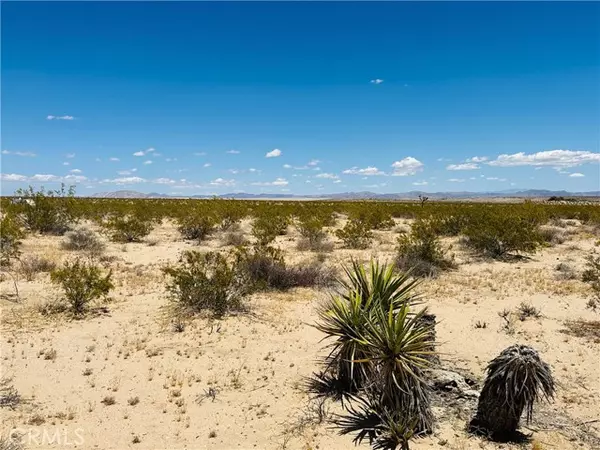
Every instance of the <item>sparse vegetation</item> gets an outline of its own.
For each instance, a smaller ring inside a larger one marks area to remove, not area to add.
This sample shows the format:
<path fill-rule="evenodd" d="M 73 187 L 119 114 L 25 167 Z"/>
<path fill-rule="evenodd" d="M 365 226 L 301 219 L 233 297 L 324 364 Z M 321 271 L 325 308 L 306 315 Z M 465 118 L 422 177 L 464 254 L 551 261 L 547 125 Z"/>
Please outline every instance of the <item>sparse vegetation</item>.
<path fill-rule="evenodd" d="M 65 239 L 61 244 L 64 249 L 74 251 L 80 251 L 89 253 L 90 255 L 97 256 L 101 255 L 104 251 L 106 246 L 100 239 L 98 235 L 90 229 L 84 227 L 80 227 L 68 232 L 65 235 Z"/>
<path fill-rule="evenodd" d="M 137 242 L 141 242 L 152 230 L 154 226 L 154 221 L 152 218 L 141 215 L 132 215 L 114 215 L 101 222 L 101 226 L 109 235 L 112 241 L 124 243 Z"/>
<path fill-rule="evenodd" d="M 78 258 L 71 262 L 66 262 L 62 267 L 51 272 L 51 281 L 62 288 L 65 300 L 69 303 L 70 310 L 74 315 L 79 316 L 83 315 L 88 309 L 91 302 L 99 299 L 106 298 L 114 286 L 111 280 L 113 273 L 109 271 L 106 275 L 102 275 L 101 269 L 92 263 L 85 262 Z"/>
<path fill-rule="evenodd" d="M 590 284 L 591 288 L 592 297 L 588 303 L 588 308 L 596 310 L 600 302 L 600 255 L 598 256 L 591 254 L 586 259 L 586 268 L 582 275 L 582 281 Z"/>
<path fill-rule="evenodd" d="M 15 211 L 21 219 L 26 228 L 30 231 L 48 234 L 62 235 L 68 230 L 70 225 L 76 222 L 77 218 L 75 199 L 75 187 L 71 186 L 68 190 L 63 183 L 60 189 L 56 190 L 45 190 L 43 187 L 36 192 L 32 186 L 26 189 L 18 189 L 15 193 L 15 197 L 21 200 L 15 206 Z"/>
<path fill-rule="evenodd" d="M 366 248 L 371 244 L 373 237 L 370 227 L 365 222 L 355 219 L 353 219 L 348 221 L 344 227 L 336 231 L 335 234 L 338 238 L 342 240 L 345 247 L 355 249 L 362 249 Z"/>
<path fill-rule="evenodd" d="M 202 253 L 195 251 L 186 251 L 181 256 L 179 264 L 163 268 L 163 272 L 170 277 L 166 287 L 169 298 L 176 306 L 179 311 L 190 313 L 196 313 L 207 311 L 217 317 L 221 317 L 230 312 L 243 310 L 242 298 L 248 291 L 248 283 L 241 272 L 236 271 L 232 264 L 228 262 L 226 257 L 216 252 Z"/>
<path fill-rule="evenodd" d="M 20 272 L 24 277 L 27 281 L 32 281 L 37 273 L 50 272 L 55 269 L 56 265 L 54 262 L 44 257 L 36 255 L 26 255 L 19 259 L 20 266 L 19 269 Z"/>
<path fill-rule="evenodd" d="M 272 243 L 277 236 L 286 234 L 288 226 L 290 222 L 289 216 L 285 215 L 268 215 L 260 215 L 255 218 L 252 224 L 252 235 L 255 239 L 258 246 L 266 246 Z"/>
<path fill-rule="evenodd" d="M 524 321 L 530 318 L 540 318 L 542 315 L 540 311 L 532 305 L 523 301 L 517 308 L 517 313 L 520 321 Z"/>
<path fill-rule="evenodd" d="M 0 222 L 0 266 L 5 268 L 11 265 L 12 261 L 18 258 L 21 253 L 20 248 L 22 243 L 21 241 L 25 234 L 13 216 L 5 214 Z"/>
<path fill-rule="evenodd" d="M 422 220 L 417 220 L 412 226 L 410 233 L 401 235 L 398 239 L 398 254 L 396 258 L 396 265 L 400 270 L 409 271 L 416 276 L 433 276 L 437 275 L 439 271 L 451 269 L 456 266 L 452 260 L 446 257 L 443 250 L 439 239 L 432 224 L 428 221 Z"/>
<path fill-rule="evenodd" d="M 183 215 L 177 219 L 179 231 L 185 239 L 190 240 L 202 241 L 215 231 L 217 222 L 216 216 L 197 210 L 190 213 Z"/>

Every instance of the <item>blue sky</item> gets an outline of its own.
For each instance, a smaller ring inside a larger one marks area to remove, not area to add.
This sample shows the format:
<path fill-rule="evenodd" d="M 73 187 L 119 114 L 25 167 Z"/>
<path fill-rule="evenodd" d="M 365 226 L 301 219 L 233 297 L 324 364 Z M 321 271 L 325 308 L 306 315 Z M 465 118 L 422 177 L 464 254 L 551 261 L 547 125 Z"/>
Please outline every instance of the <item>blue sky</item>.
<path fill-rule="evenodd" d="M 587 191 L 600 189 L 600 2 L 329 3 L 139 2 L 6 2 L 2 3 L 2 194 L 27 185 L 54 187 L 58 183 L 77 184 L 78 195 L 121 189 L 188 195 L 235 192 L 314 194 L 368 190 L 376 192 L 434 191 L 482 191 L 535 188 Z"/>

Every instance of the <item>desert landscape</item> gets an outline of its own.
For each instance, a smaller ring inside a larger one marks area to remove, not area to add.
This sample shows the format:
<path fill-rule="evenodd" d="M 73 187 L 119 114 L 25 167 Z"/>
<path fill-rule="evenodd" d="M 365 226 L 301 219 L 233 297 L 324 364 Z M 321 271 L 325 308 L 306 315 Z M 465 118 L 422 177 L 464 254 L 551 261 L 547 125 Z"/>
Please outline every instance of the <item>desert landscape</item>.
<path fill-rule="evenodd" d="M 394 277 L 413 269 L 409 278 L 419 281 L 414 289 L 435 319 L 436 361 L 424 371 L 434 420 L 433 431 L 409 440 L 410 448 L 491 449 L 592 449 L 600 447 L 600 380 L 598 374 L 600 323 L 597 310 L 598 283 L 592 262 L 600 249 L 599 205 L 592 203 L 523 202 L 516 204 L 409 202 L 293 202 L 214 200 L 157 200 L 53 198 L 33 194 L 16 200 L 3 197 L 2 350 L 2 449 L 38 448 L 337 449 L 353 448 L 353 434 L 340 436 L 336 422 L 350 402 L 315 393 L 313 382 L 332 341 L 317 326 L 332 296 L 338 295 L 353 261 L 368 269 L 371 262 L 394 268 Z M 531 423 L 521 417 L 522 442 L 498 442 L 468 432 L 490 360 L 512 344 L 530 345 L 550 367 L 556 388 L 553 400 L 535 402 Z M 234 292 L 230 282 L 224 303 L 208 306 L 206 298 L 184 301 L 184 279 L 191 283 L 207 274 L 208 285 L 218 290 L 220 264 L 237 271 L 244 264 L 258 281 L 249 262 L 257 259 L 271 257 L 261 283 Z M 101 294 L 82 305 L 71 304 L 64 270 L 76 271 L 75 263 L 96 268 L 100 278 L 110 274 L 110 290 L 94 285 Z M 534 237 L 522 223 L 512 230 L 513 244 L 497 252 L 474 245 L 476 238 L 468 229 L 479 220 L 501 228 L 497 238 L 526 216 Z M 182 255 L 223 255 L 194 266 Z M 479 210 L 495 213 L 476 219 Z M 370 448 L 366 438 L 358 448 Z"/>

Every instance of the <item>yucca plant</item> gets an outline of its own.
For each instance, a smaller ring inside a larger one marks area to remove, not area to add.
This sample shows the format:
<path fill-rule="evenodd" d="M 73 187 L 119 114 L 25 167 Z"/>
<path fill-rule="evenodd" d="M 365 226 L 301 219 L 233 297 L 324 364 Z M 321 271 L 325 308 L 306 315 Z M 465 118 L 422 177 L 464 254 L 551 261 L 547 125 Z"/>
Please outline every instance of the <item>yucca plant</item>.
<path fill-rule="evenodd" d="M 368 376 L 369 366 L 364 364 L 358 365 L 354 362 L 366 358 L 362 348 L 361 339 L 371 314 L 378 308 L 397 310 L 403 303 L 414 304 L 418 302 L 420 296 L 413 290 L 419 283 L 405 274 L 394 274 L 392 266 L 382 266 L 377 262 L 371 261 L 368 272 L 358 261 L 353 260 L 350 267 L 343 267 L 347 280 L 340 281 L 340 292 L 334 296 L 318 311 L 319 320 L 315 327 L 323 332 L 327 338 L 336 338 L 326 359 L 326 372 L 332 372 L 339 385 L 345 387 L 346 392 L 352 392 L 361 387 Z"/>
<path fill-rule="evenodd" d="M 541 360 L 537 351 L 531 347 L 523 345 L 513 345 L 504 350 L 487 365 L 487 376 L 480 396 L 476 415 L 470 424 L 470 429 L 474 432 L 485 434 L 496 440 L 509 440 L 517 436 L 517 430 L 523 411 L 526 410 L 526 419 L 529 424 L 532 417 L 534 403 L 541 399 L 551 400 L 556 389 L 549 365 Z"/>
<path fill-rule="evenodd" d="M 346 407 L 347 415 L 337 417 L 334 422 L 342 435 L 356 433 L 353 442 L 358 445 L 367 438 L 374 449 L 389 450 L 409 450 L 409 441 L 415 434 L 415 429 L 417 425 L 417 420 L 404 417 L 397 411 L 392 411 L 381 401 L 381 397 L 371 391 L 367 391 L 361 396 L 350 396 L 351 401 Z"/>
<path fill-rule="evenodd" d="M 424 309 L 416 313 L 412 313 L 409 304 L 405 302 L 396 310 L 392 303 L 387 310 L 382 307 L 375 308 L 373 314 L 368 317 L 363 336 L 359 342 L 362 346 L 367 357 L 356 362 L 365 363 L 374 368 L 371 372 L 371 388 L 376 390 L 381 397 L 380 402 L 391 411 L 402 412 L 402 417 L 416 420 L 416 433 L 428 432 L 432 430 L 433 422 L 427 385 L 422 375 L 423 370 L 432 365 L 430 356 L 436 352 L 432 341 L 433 324 L 423 320 L 428 310 Z"/>

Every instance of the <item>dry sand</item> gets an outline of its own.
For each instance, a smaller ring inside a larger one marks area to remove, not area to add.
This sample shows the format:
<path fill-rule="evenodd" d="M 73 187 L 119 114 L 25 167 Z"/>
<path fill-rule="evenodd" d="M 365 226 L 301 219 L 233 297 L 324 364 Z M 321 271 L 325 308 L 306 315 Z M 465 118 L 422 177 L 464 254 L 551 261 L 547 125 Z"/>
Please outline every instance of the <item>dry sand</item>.
<path fill-rule="evenodd" d="M 14 290 L 10 277 L 2 281 L 2 324 L 1 333 L 2 377 L 9 377 L 24 401 L 14 409 L 0 408 L 3 435 L 16 428 L 24 434 L 25 448 L 174 449 L 352 449 L 352 437 L 339 435 L 326 423 L 316 424 L 302 380 L 318 368 L 315 360 L 324 354 L 321 334 L 313 328 L 316 305 L 329 294 L 324 291 L 305 289 L 254 295 L 247 300 L 253 313 L 217 321 L 197 318 L 187 323 L 183 332 L 173 332 L 165 310 L 164 279 L 160 269 L 166 262 L 176 261 L 182 249 L 223 249 L 217 234 L 201 246 L 183 242 L 174 227 L 167 223 L 154 230 L 145 243 L 107 244 L 117 286 L 104 314 L 78 321 L 39 315 L 37 305 L 54 300 L 60 294 L 50 284 L 48 274 L 38 273 L 32 281 L 19 280 L 20 302 L 7 299 Z M 598 238 L 576 224 L 570 227 L 574 234 L 565 243 L 539 251 L 531 259 L 512 263 L 479 260 L 463 251 L 456 239 L 443 241 L 459 263 L 458 269 L 422 283 L 429 307 L 438 318 L 437 333 L 444 366 L 471 374 L 481 384 L 487 362 L 507 346 L 517 342 L 534 346 L 551 366 L 559 387 L 554 403 L 537 405 L 529 430 L 535 441 L 524 448 L 549 449 L 593 449 L 600 441 L 600 339 L 568 335 L 566 321 L 599 319 L 598 315 L 585 308 L 590 287 L 578 280 L 558 281 L 555 266 L 560 262 L 568 263 L 581 273 L 585 255 L 596 248 Z M 411 443 L 411 448 L 490 449 L 523 448 L 513 444 L 495 444 L 467 435 L 464 430 L 475 401 L 455 409 L 451 403 L 435 409 L 439 418 L 435 435 Z M 372 255 L 383 261 L 393 259 L 396 231 L 376 232 L 372 248 L 364 251 L 344 250 L 336 240 L 335 250 L 327 255 L 327 263 L 336 266 L 354 256 L 366 261 Z M 76 254 L 59 248 L 62 238 L 34 236 L 24 240 L 23 254 L 39 254 L 60 263 Z M 513 310 L 524 300 L 541 310 L 542 318 L 521 321 L 512 316 L 512 332 L 508 334 L 498 313 L 505 308 Z M 296 251 L 297 232 L 291 227 L 289 234 L 276 240 L 290 263 L 313 259 L 314 253 Z M 329 412 L 342 412 L 338 404 L 326 403 Z M 398 221 L 399 227 L 407 227 L 407 221 Z"/>

